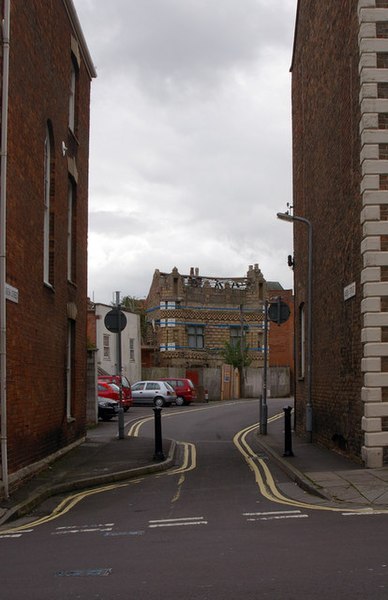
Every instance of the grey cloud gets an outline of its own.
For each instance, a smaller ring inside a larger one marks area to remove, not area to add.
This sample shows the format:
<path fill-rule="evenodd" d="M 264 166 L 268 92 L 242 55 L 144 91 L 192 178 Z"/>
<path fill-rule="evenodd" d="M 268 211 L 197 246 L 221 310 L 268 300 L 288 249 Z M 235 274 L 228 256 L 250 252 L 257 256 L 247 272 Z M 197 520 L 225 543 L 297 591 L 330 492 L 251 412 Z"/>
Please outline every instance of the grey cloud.
<path fill-rule="evenodd" d="M 83 23 L 86 30 L 91 29 L 92 33 L 88 39 L 97 68 L 108 79 L 119 74 L 123 77 L 137 77 L 144 88 L 162 94 L 176 93 L 178 89 L 189 94 L 205 85 L 208 91 L 229 71 L 255 61 L 264 49 L 276 45 L 290 47 L 290 30 L 278 16 L 279 2 L 260 0 L 118 0 L 109 3 L 108 8 L 100 12 L 95 8 L 101 0 L 96 0 L 85 5 L 78 0 L 84 16 Z M 285 0 L 282 7 L 293 19 L 293 13 L 289 1 Z"/>
<path fill-rule="evenodd" d="M 140 215 L 126 214 L 119 210 L 111 211 L 92 211 L 89 212 L 89 227 L 92 232 L 106 235 L 107 237 L 112 236 L 128 236 L 138 234 L 139 231 L 144 231 L 146 220 L 142 219 Z"/>
<path fill-rule="evenodd" d="M 292 276 L 286 264 L 286 255 L 292 252 L 292 226 L 276 221 L 276 212 L 284 209 L 291 196 L 290 91 L 289 71 L 296 0 L 109 0 L 73 0 L 99 75 L 92 85 L 90 184 L 89 286 L 98 301 L 110 301 L 110 290 L 119 289 L 131 295 L 145 296 L 155 268 L 170 271 L 175 264 L 182 273 L 197 265 L 203 274 L 244 275 L 249 264 L 259 263 L 266 278 L 279 280 L 290 288 Z"/>

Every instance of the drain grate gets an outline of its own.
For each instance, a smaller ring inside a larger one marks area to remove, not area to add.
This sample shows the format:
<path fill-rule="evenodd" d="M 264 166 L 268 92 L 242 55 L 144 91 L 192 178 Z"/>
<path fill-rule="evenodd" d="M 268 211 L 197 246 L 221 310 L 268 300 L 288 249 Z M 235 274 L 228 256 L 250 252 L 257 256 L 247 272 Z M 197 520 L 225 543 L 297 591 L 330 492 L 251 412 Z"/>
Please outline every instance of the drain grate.
<path fill-rule="evenodd" d="M 113 568 L 106 568 L 102 569 L 91 569 L 81 570 L 59 571 L 54 574 L 58 577 L 82 577 L 87 576 L 85 577 L 92 576 L 107 576 L 111 574 Z"/>

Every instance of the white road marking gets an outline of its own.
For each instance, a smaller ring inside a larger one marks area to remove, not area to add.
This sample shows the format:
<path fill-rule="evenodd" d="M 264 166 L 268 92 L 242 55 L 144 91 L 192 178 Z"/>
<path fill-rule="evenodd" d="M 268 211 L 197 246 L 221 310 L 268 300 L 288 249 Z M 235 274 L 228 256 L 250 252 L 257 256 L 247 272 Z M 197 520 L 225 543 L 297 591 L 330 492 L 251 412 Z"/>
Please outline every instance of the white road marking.
<path fill-rule="evenodd" d="M 277 520 L 286 519 L 293 519 L 308 518 L 309 515 L 305 514 L 301 514 L 299 515 L 284 515 L 261 517 L 253 518 L 249 518 L 248 517 L 247 522 L 260 521 Z"/>
<path fill-rule="evenodd" d="M 277 515 L 281 515 L 288 514 L 286 515 L 293 514 L 299 514 L 302 512 L 299 510 L 294 510 L 292 511 L 277 511 L 263 512 L 259 512 L 243 513 L 243 516 L 260 516 Z"/>
<path fill-rule="evenodd" d="M 243 513 L 246 518 L 247 522 L 263 521 L 272 520 L 276 520 L 296 518 L 307 518 L 309 515 L 302 513 L 298 509 L 293 511 L 277 511 L 265 512 Z"/>
<path fill-rule="evenodd" d="M 89 528 L 110 527 L 114 526 L 114 523 L 100 523 L 98 524 L 87 524 L 80 526 L 76 525 L 72 526 L 61 526 L 56 528 L 56 530 L 64 530 L 77 528 L 80 529 Z"/>
<path fill-rule="evenodd" d="M 50 533 L 52 535 L 63 535 L 79 533 L 102 532 L 108 532 L 113 530 L 114 523 L 109 523 L 105 524 L 96 524 L 79 526 L 75 526 L 57 527 L 55 531 Z"/>
<path fill-rule="evenodd" d="M 208 521 L 204 521 L 204 517 L 189 517 L 185 518 L 170 519 L 156 520 L 149 520 L 149 528 L 169 527 L 199 525 L 204 525 L 208 524 Z"/>
<path fill-rule="evenodd" d="M 0 539 L 7 538 L 19 538 L 25 533 L 31 533 L 35 530 L 31 529 L 26 529 L 19 533 L 7 533 L 1 534 L 0 532 Z"/>
<path fill-rule="evenodd" d="M 373 513 L 372 511 L 370 512 L 351 512 L 341 513 L 343 517 L 344 516 L 372 516 L 384 514 L 388 514 L 386 510 L 380 510 L 382 511 L 377 510 L 373 510 Z"/>

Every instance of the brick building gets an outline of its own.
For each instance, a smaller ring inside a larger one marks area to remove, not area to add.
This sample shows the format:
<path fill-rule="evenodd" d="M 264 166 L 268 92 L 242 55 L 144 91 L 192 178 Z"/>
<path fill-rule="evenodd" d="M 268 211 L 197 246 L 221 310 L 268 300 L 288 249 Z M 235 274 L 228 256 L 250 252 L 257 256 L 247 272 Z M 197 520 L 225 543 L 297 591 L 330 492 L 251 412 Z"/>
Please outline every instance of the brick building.
<path fill-rule="evenodd" d="M 7 298 L 1 304 L 1 424 L 2 436 L 1 455 L 3 492 L 16 481 L 39 466 L 40 462 L 81 439 L 85 435 L 86 376 L 87 246 L 89 123 L 90 85 L 95 72 L 72 0 L 6 0 L 0 9 L 5 22 L 2 41 L 2 96 L 1 231 L 7 233 L 2 238 L 0 295 L 4 291 Z"/>
<path fill-rule="evenodd" d="M 292 290 L 286 290 L 272 282 L 267 282 L 267 288 L 268 296 L 270 303 L 272 299 L 275 303 L 278 297 L 287 304 L 290 310 L 290 316 L 288 320 L 280 325 L 273 323 L 269 323 L 269 367 L 287 366 L 290 368 L 291 386 L 293 390 L 294 372 L 294 299 Z"/>
<path fill-rule="evenodd" d="M 308 219 L 313 229 L 312 259 L 312 322 L 311 401 L 313 410 L 312 435 L 315 440 L 365 462 L 368 467 L 380 466 L 388 461 L 388 131 L 388 0 L 298 0 L 292 71 L 294 194 L 294 215 Z M 307 229 L 304 223 L 294 222 L 297 381 L 296 390 L 297 425 L 300 432 L 304 430 L 308 390 L 304 357 L 307 306 Z"/>
<path fill-rule="evenodd" d="M 223 351 L 226 341 L 233 345 L 243 335 L 252 367 L 263 367 L 264 343 L 264 303 L 267 298 L 286 294 L 288 299 L 293 297 L 278 284 L 267 282 L 257 264 L 250 267 L 245 277 L 216 277 L 202 276 L 197 268 L 192 268 L 189 275 L 181 275 L 175 267 L 171 273 L 163 273 L 156 269 L 146 302 L 146 307 L 150 346 L 157 349 L 153 355 L 154 366 L 186 368 L 188 370 L 205 367 L 212 368 L 222 366 L 224 362 Z M 292 321 L 290 330 L 275 326 L 270 326 L 269 341 L 269 364 L 288 366 L 292 369 L 293 363 L 293 340 Z M 275 348 L 272 358 L 272 334 Z"/>

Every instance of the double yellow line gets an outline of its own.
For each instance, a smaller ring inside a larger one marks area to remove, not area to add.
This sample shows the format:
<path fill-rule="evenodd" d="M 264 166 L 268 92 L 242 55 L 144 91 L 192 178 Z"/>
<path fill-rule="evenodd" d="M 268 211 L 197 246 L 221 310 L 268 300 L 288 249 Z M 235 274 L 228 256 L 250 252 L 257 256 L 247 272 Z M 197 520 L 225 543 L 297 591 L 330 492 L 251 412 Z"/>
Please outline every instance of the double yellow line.
<path fill-rule="evenodd" d="M 235 402 L 226 402 L 222 404 L 218 404 L 213 406 L 208 405 L 204 407 L 192 408 L 188 408 L 181 410 L 174 410 L 173 412 L 165 413 L 165 412 L 161 414 L 162 418 L 166 418 L 173 417 L 178 415 L 204 411 L 214 410 L 226 405 L 232 404 Z M 154 420 L 154 415 L 149 417 L 144 417 L 132 424 L 127 434 L 130 437 L 138 437 L 141 427 L 146 423 Z"/>
<path fill-rule="evenodd" d="M 88 490 L 69 496 L 62 501 L 58 505 L 50 514 L 35 521 L 4 531 L 0 530 L 0 536 L 21 532 L 28 530 L 56 519 L 70 511 L 74 506 L 87 497 L 100 493 L 112 490 L 121 487 L 129 486 L 129 483 L 122 483 L 120 484 L 113 484 L 94 489 Z M 130 482 L 133 483 L 134 479 Z"/>
<path fill-rule="evenodd" d="M 68 512 L 77 504 L 86 498 L 93 495 L 113 490 L 119 488 L 126 487 L 132 484 L 141 482 L 141 478 L 137 479 L 132 479 L 128 482 L 112 484 L 80 492 L 67 497 L 48 515 L 36 520 L 17 527 L 6 530 L 0 530 L 0 538 L 3 536 L 30 530 L 38 526 L 59 518 Z M 194 444 L 185 442 L 179 442 L 184 447 L 183 454 L 183 462 L 181 467 L 161 473 L 156 474 L 159 476 L 162 474 L 171 475 L 181 474 L 178 484 L 180 494 L 180 489 L 184 482 L 185 478 L 185 473 L 196 468 L 196 449 Z"/>
<path fill-rule="evenodd" d="M 323 511 L 347 513 L 370 514 L 376 513 L 377 514 L 388 514 L 388 510 L 384 510 L 379 509 L 375 511 L 370 508 L 358 508 L 360 509 L 333 507 L 314 504 L 291 499 L 283 495 L 277 487 L 273 477 L 265 461 L 256 454 L 247 441 L 247 436 L 259 428 L 259 422 L 240 431 L 234 436 L 233 441 L 235 445 L 246 461 L 255 476 L 255 480 L 261 494 L 270 501 L 285 505 L 306 509 Z M 283 417 L 284 413 L 280 413 L 268 419 L 268 422 L 274 421 Z"/>

